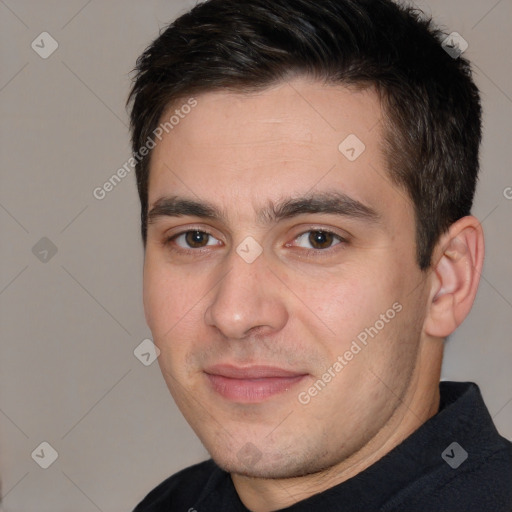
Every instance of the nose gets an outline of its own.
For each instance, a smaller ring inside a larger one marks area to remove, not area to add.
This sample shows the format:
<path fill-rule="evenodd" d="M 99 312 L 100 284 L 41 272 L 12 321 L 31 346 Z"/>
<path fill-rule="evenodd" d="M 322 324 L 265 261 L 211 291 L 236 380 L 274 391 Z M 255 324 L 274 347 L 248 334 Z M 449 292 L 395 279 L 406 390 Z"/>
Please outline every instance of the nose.
<path fill-rule="evenodd" d="M 268 267 L 263 254 L 255 262 L 247 263 L 235 251 L 229 261 L 229 270 L 219 283 L 205 313 L 205 320 L 207 325 L 215 327 L 228 339 L 242 339 L 252 334 L 269 334 L 279 331 L 285 326 L 288 319 L 288 312 L 277 280 Z"/>

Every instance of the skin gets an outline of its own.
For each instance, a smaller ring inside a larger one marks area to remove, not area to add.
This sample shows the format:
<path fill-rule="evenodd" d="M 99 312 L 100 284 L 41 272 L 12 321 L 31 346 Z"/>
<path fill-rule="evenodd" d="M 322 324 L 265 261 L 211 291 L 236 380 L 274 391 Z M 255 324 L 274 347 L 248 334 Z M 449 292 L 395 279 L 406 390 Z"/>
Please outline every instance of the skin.
<path fill-rule="evenodd" d="M 229 472 L 244 506 L 256 512 L 281 509 L 344 481 L 380 459 L 439 410 L 438 390 L 444 338 L 459 325 L 472 307 L 483 259 L 483 238 L 479 222 L 472 216 L 459 220 L 438 241 L 430 271 L 422 273 L 416 262 L 414 209 L 407 195 L 388 180 L 383 145 L 382 110 L 377 94 L 373 90 L 358 91 L 299 78 L 256 93 L 210 92 L 197 96 L 198 106 L 154 148 L 150 167 L 149 210 L 162 198 L 174 196 L 212 205 L 224 214 L 218 219 L 187 215 L 153 215 L 149 225 L 144 267 L 144 303 L 146 318 L 160 352 L 159 364 L 170 391 L 182 413 L 219 466 Z M 204 370 L 220 362 L 242 367 L 258 364 L 270 365 L 307 374 L 300 383 L 257 403 L 245 403 L 227 399 L 213 390 Z M 342 193 L 374 210 L 376 219 L 326 213 L 303 213 L 275 221 L 258 212 L 286 200 L 334 191 Z M 298 400 L 351 346 L 352 341 L 397 303 L 403 308 L 305 405 Z M 349 134 L 355 134 L 367 147 L 352 163 L 337 148 Z M 250 264 L 235 251 L 248 236 L 257 241 L 263 252 Z M 186 231 L 206 231 L 199 247 L 187 245 Z M 325 244 L 313 246 L 309 234 L 313 231 Z M 317 232 L 324 230 L 335 232 L 332 238 Z"/>

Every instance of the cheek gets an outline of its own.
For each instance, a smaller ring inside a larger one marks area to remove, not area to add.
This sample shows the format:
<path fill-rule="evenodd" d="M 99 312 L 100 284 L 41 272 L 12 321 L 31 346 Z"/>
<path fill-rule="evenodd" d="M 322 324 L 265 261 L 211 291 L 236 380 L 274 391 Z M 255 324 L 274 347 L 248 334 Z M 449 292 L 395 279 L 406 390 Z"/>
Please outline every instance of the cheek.
<path fill-rule="evenodd" d="M 143 294 L 144 309 L 147 323 L 153 334 L 156 343 L 161 343 L 164 337 L 173 335 L 178 326 L 185 317 L 193 313 L 191 309 L 197 300 L 193 293 L 196 287 L 189 276 L 181 272 L 172 272 L 169 266 L 155 257 L 148 255 L 144 265 Z"/>
<path fill-rule="evenodd" d="M 342 355 L 348 350 L 358 351 L 357 359 L 359 363 L 351 366 L 363 365 L 370 360 L 387 365 L 390 359 L 394 358 L 401 349 L 399 340 L 404 331 L 411 334 L 411 339 L 415 338 L 416 325 L 412 325 L 405 308 L 404 282 L 399 271 L 393 271 L 388 267 L 384 273 L 382 267 L 368 265 L 353 266 L 322 281 L 322 286 L 318 283 L 313 286 L 314 281 L 305 279 L 300 289 L 305 290 L 304 297 L 308 297 L 308 306 L 315 306 L 315 313 L 329 329 L 330 333 L 322 342 L 331 362 L 335 361 L 338 355 Z"/>
<path fill-rule="evenodd" d="M 144 268 L 143 295 L 146 320 L 148 326 L 151 330 L 153 341 L 160 351 L 158 363 L 173 397 L 176 401 L 181 403 L 180 395 L 175 384 L 176 380 L 183 380 L 187 371 L 185 362 L 194 340 L 200 338 L 197 330 L 201 320 L 200 301 L 198 295 L 199 283 L 191 281 L 191 277 L 176 269 L 172 273 L 169 265 L 147 258 Z"/>
<path fill-rule="evenodd" d="M 143 290 L 143 299 L 146 321 L 155 338 L 161 329 L 162 324 L 167 315 L 166 310 L 169 309 L 169 299 L 168 290 L 169 286 L 165 274 L 158 269 L 158 266 L 153 263 L 150 257 L 146 257 L 144 267 Z"/>
<path fill-rule="evenodd" d="M 339 335 L 346 336 L 353 333 L 346 332 L 350 329 L 365 327 L 368 322 L 375 322 L 397 299 L 393 284 L 386 279 L 378 276 L 369 267 L 361 268 L 351 267 L 335 275 L 328 276 L 322 283 L 306 278 L 299 288 L 303 291 L 307 304 L 316 308 L 319 317 Z"/>

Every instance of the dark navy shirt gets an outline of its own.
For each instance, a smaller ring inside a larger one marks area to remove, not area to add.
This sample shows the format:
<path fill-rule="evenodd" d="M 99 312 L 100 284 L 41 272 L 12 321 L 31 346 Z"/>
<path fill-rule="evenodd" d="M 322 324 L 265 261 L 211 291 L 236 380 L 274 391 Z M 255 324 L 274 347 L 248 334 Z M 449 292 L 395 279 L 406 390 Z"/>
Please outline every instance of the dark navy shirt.
<path fill-rule="evenodd" d="M 512 512 L 512 443 L 497 432 L 477 385 L 472 383 L 440 382 L 440 411 L 384 457 L 357 475 L 342 483 L 282 510 L 288 512 L 371 512 L 375 511 L 384 512 Z M 220 469 L 211 459 L 183 470 L 166 480 L 152 491 L 136 508 L 133 512 L 249 512 L 238 496 L 229 474 Z"/>

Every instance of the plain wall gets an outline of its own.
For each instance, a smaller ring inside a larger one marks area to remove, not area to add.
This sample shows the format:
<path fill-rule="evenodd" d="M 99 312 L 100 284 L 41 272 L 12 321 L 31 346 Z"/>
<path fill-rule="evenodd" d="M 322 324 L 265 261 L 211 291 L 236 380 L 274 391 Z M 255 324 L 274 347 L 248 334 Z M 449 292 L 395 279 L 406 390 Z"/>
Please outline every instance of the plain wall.
<path fill-rule="evenodd" d="M 103 185 L 130 157 L 128 119 L 124 105 L 130 85 L 129 74 L 138 56 L 164 25 L 193 5 L 192 1 L 7 0 L 0 2 L 1 73 L 0 78 L 1 233 L 0 310 L 1 331 L 0 376 L 0 462 L 4 512 L 118 512 L 131 510 L 154 485 L 178 470 L 208 456 L 172 401 L 155 362 L 146 368 L 134 355 L 134 348 L 151 335 L 144 321 L 141 295 L 143 255 L 139 232 L 139 204 L 132 172 L 102 200 L 95 199 L 92 190 Z M 481 176 L 473 213 L 481 220 L 486 234 L 487 256 L 478 297 L 469 318 L 447 343 L 443 379 L 477 381 L 500 433 L 512 439 L 512 343 L 512 239 L 510 225 L 512 212 L 512 178 L 512 83 L 511 36 L 512 2 L 508 0 L 431 0 L 417 3 L 450 31 L 459 32 L 470 43 L 466 54 L 473 62 L 485 109 Z M 48 442 L 58 453 L 58 459 L 47 469 L 40 468 L 31 455 L 41 442 Z M 45 30 L 58 42 L 58 49 L 44 60 L 30 45 Z"/>

